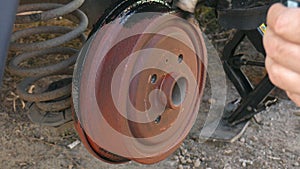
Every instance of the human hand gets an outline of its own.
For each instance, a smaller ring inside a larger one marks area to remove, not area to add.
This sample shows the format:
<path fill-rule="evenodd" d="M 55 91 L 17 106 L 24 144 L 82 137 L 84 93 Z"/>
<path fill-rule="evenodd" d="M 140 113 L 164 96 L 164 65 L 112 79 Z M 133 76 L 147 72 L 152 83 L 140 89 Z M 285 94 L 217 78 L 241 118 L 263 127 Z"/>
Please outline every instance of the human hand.
<path fill-rule="evenodd" d="M 300 8 L 287 8 L 280 4 L 274 4 L 270 9 L 268 13 L 267 20 L 268 28 L 265 35 L 263 39 L 265 49 L 267 54 L 266 61 L 266 68 L 269 74 L 270 80 L 277 86 L 282 89 L 286 91 L 289 97 L 300 107 Z"/>
<path fill-rule="evenodd" d="M 178 0 L 177 4 L 175 5 L 178 7 L 182 10 L 192 13 L 194 13 L 195 7 L 197 3 L 198 0 Z"/>

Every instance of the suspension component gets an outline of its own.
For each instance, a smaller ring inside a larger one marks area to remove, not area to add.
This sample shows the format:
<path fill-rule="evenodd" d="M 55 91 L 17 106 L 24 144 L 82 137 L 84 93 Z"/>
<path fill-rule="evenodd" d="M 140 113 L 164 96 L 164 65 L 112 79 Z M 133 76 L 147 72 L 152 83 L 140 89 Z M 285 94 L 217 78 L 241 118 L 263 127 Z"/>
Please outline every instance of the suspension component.
<path fill-rule="evenodd" d="M 83 4 L 84 0 L 73 0 L 66 4 L 52 3 L 43 3 L 43 1 L 29 4 L 24 4 L 19 6 L 15 24 L 28 24 L 30 26 L 39 24 L 44 26 L 36 26 L 17 31 L 12 34 L 10 49 L 16 52 L 16 56 L 11 60 L 8 66 L 8 70 L 14 74 L 25 78 L 17 86 L 17 94 L 23 99 L 29 102 L 29 117 L 32 121 L 43 125 L 52 126 L 58 126 L 72 119 L 70 107 L 71 103 L 71 92 L 72 66 L 76 63 L 78 49 L 65 44 L 77 38 L 82 43 L 87 39 L 83 33 L 86 29 L 88 24 L 87 16 L 81 11 L 78 8 Z M 63 16 L 75 26 L 74 28 L 59 26 L 52 21 Z M 27 39 L 37 34 L 42 36 L 45 34 L 55 34 L 53 38 L 46 37 L 45 40 L 37 41 L 36 39 L 32 42 L 24 42 L 23 38 Z M 40 58 L 55 60 L 59 63 L 48 65 L 37 64 L 38 67 L 31 63 L 35 63 Z M 45 84 L 45 86 L 38 88 L 43 80 Z M 47 22 L 53 24 L 53 26 L 48 26 Z M 35 86 L 37 89 L 29 91 L 30 87 L 32 90 Z M 28 64 L 23 64 L 27 62 Z"/>
<path fill-rule="evenodd" d="M 215 4 L 217 9 L 220 25 L 226 28 L 233 28 L 237 30 L 232 38 L 226 44 L 222 53 L 223 68 L 229 79 L 232 82 L 241 98 L 228 104 L 223 112 L 221 121 L 218 119 L 209 125 L 205 126 L 203 130 L 211 131 L 214 133 L 212 134 L 202 136 L 211 140 L 227 142 L 233 142 L 239 138 L 243 133 L 248 125 L 251 118 L 263 110 L 277 102 L 278 98 L 269 95 L 275 87 L 271 82 L 267 74 L 258 84 L 252 84 L 247 75 L 242 68 L 244 66 L 259 66 L 264 67 L 264 63 L 245 60 L 241 54 L 236 54 L 238 47 L 246 37 L 254 47 L 257 52 L 265 56 L 265 52 L 261 34 L 257 30 L 257 26 L 266 20 L 267 11 L 272 4 L 280 0 L 269 1 L 255 0 L 251 1 L 243 0 L 230 1 L 226 1 L 227 4 L 222 7 Z M 218 124 L 217 128 L 212 128 L 213 124 Z M 220 0 L 217 2 L 225 2 L 224 0 Z M 263 26 L 261 32 L 263 32 Z"/>
<path fill-rule="evenodd" d="M 150 164 L 158 162 L 166 158 L 178 148 L 190 130 L 197 117 L 206 76 L 206 49 L 200 30 L 190 18 L 190 22 L 182 18 L 183 14 L 172 10 L 169 4 L 161 0 L 123 0 L 118 2 L 113 6 L 101 17 L 81 51 L 74 70 L 72 94 L 74 107 L 75 125 L 80 137 L 88 150 L 98 158 L 104 161 L 116 164 L 131 160 L 145 164 Z"/>

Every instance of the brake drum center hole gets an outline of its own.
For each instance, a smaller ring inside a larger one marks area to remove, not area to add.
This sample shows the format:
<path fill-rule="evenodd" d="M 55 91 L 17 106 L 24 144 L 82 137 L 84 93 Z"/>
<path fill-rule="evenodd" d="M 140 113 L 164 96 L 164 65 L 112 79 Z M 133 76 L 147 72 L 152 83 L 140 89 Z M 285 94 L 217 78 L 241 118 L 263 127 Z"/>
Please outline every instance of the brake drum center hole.
<path fill-rule="evenodd" d="M 176 106 L 180 106 L 183 102 L 185 98 L 186 94 L 187 84 L 187 82 L 185 78 L 182 77 L 178 79 L 174 84 L 171 94 L 171 98 L 172 104 L 174 104 Z"/>

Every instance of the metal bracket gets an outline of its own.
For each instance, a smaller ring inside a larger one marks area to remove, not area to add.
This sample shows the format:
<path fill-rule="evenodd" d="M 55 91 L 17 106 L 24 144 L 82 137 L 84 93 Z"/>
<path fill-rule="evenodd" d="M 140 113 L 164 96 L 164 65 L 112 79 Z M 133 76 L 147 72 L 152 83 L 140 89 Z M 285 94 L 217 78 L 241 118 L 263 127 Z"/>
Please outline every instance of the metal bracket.
<path fill-rule="evenodd" d="M 223 55 L 222 59 L 225 72 L 236 88 L 241 97 L 241 101 L 236 103 L 237 104 L 237 108 L 231 111 L 225 112 L 223 119 L 227 121 L 231 125 L 236 125 L 240 123 L 248 120 L 271 104 L 273 104 L 278 100 L 274 97 L 268 97 L 269 93 L 276 87 L 270 82 L 268 75 L 265 76 L 256 87 L 253 86 L 241 69 L 241 66 L 245 66 L 249 65 L 253 66 L 264 66 L 265 63 L 248 61 L 243 59 L 243 55 L 234 55 L 237 47 L 246 36 L 254 46 L 257 51 L 265 55 L 265 53 L 262 42 L 262 38 L 257 30 L 239 30 L 232 39 L 228 42 L 223 51 Z"/>
<path fill-rule="evenodd" d="M 228 60 L 229 64 L 236 69 L 240 69 L 243 66 L 250 66 L 265 67 L 265 63 L 263 62 L 261 62 L 249 60 L 247 58 L 243 57 L 245 55 L 241 54 L 237 54 L 239 55 L 235 55 Z"/>

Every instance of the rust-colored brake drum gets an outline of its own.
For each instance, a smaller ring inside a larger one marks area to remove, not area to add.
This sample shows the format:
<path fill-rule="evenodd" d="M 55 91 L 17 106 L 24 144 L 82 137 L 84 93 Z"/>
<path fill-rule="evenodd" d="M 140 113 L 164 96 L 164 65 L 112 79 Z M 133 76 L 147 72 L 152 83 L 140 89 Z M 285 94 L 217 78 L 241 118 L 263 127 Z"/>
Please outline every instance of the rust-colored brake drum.
<path fill-rule="evenodd" d="M 196 25 L 180 17 L 180 12 L 171 11 L 169 4 L 161 0 L 133 1 L 120 1 L 120 2 L 99 20 L 91 35 L 79 54 L 74 73 L 73 88 L 73 110 L 76 121 L 75 125 L 80 137 L 89 151 L 101 160 L 112 163 L 121 163 L 132 160 L 145 164 L 150 164 L 158 162 L 166 158 L 178 148 L 190 130 L 196 119 L 205 82 L 206 66 L 206 50 L 200 30 Z"/>

